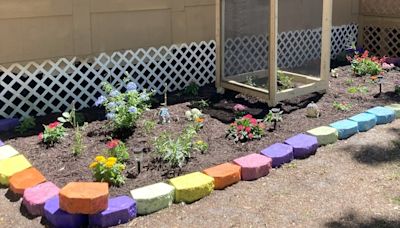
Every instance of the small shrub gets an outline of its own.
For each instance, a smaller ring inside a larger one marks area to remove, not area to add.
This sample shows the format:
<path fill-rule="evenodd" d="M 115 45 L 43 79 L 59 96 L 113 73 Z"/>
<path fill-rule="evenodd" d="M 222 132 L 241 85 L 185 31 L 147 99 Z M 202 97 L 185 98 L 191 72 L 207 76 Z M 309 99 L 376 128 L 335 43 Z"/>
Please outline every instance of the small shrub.
<path fill-rule="evenodd" d="M 189 121 L 193 121 L 197 119 L 202 117 L 203 116 L 202 112 L 198 109 L 196 108 L 194 108 L 185 112 L 185 116 Z"/>
<path fill-rule="evenodd" d="M 253 87 L 257 87 L 256 83 L 254 81 L 255 76 L 254 75 L 250 75 L 246 77 L 246 79 L 245 84 Z"/>
<path fill-rule="evenodd" d="M 40 133 L 38 137 L 40 142 L 41 141 L 49 146 L 53 146 L 54 144 L 59 142 L 65 135 L 65 129 L 63 126 L 63 124 L 57 121 L 53 122 L 48 125 L 43 125 L 44 127 L 44 131 Z"/>
<path fill-rule="evenodd" d="M 208 100 L 202 100 L 204 99 L 197 101 L 191 101 L 191 105 L 194 107 L 196 107 L 200 109 L 203 109 L 209 107 L 209 105 L 210 105 Z"/>
<path fill-rule="evenodd" d="M 383 69 L 382 70 L 382 65 L 385 61 L 385 57 L 380 59 L 378 57 L 374 56 L 369 56 L 369 52 L 366 50 L 361 56 L 357 54 L 352 57 L 348 56 L 347 58 L 348 60 L 351 64 L 352 69 L 355 74 L 360 76 L 364 76 L 368 74 L 371 75 L 377 75 L 381 73 L 382 73 Z"/>
<path fill-rule="evenodd" d="M 347 90 L 348 93 L 353 94 L 359 93 L 364 94 L 368 93 L 369 91 L 367 87 L 363 86 L 352 86 L 354 87 L 349 87 Z"/>
<path fill-rule="evenodd" d="M 195 82 L 191 82 L 187 87 L 185 87 L 184 91 L 184 95 L 191 96 L 197 96 L 199 91 L 199 87 Z"/>
<path fill-rule="evenodd" d="M 342 102 L 335 102 L 337 101 L 333 102 L 333 106 L 336 110 L 343 111 L 349 111 L 351 108 L 352 107 L 351 104 L 347 104 Z"/>
<path fill-rule="evenodd" d="M 345 82 L 346 85 L 349 86 L 353 85 L 354 81 L 353 79 L 347 79 Z"/>
<path fill-rule="evenodd" d="M 154 143 L 155 153 L 164 161 L 168 163 L 172 167 L 183 167 L 184 163 L 190 156 L 191 151 L 193 148 L 193 142 L 192 144 L 193 139 L 197 134 L 195 128 L 192 126 L 187 126 L 184 130 L 176 139 L 172 138 L 170 132 L 166 132 L 162 133 L 159 137 L 157 137 Z"/>
<path fill-rule="evenodd" d="M 279 70 L 277 76 L 278 86 L 279 90 L 285 90 L 287 89 L 294 88 L 294 86 L 293 79 L 287 75 L 282 72 L 279 72 Z"/>
<path fill-rule="evenodd" d="M 203 140 L 199 140 L 195 142 L 193 148 L 194 146 L 194 150 L 198 151 L 202 153 L 203 153 L 208 150 L 209 145 L 204 141 Z"/>
<path fill-rule="evenodd" d="M 282 111 L 278 109 L 271 109 L 267 115 L 266 115 L 264 119 L 264 123 L 268 123 L 269 124 L 273 123 L 274 124 L 273 129 L 276 129 L 277 125 L 278 122 L 282 122 L 283 120 L 283 111 Z"/>
<path fill-rule="evenodd" d="M 130 81 L 127 85 L 125 93 L 122 93 L 115 89 L 111 84 L 107 83 L 103 83 L 103 89 L 107 94 L 107 96 L 100 96 L 94 105 L 98 106 L 101 105 L 105 107 L 107 113 L 106 115 L 107 119 L 111 121 L 112 127 L 116 130 L 130 129 L 135 126 L 136 122 L 141 116 L 149 107 L 149 104 L 151 93 L 143 92 L 138 92 L 136 84 Z"/>
<path fill-rule="evenodd" d="M 119 186 L 125 183 L 125 178 L 123 175 L 123 171 L 125 168 L 124 164 L 117 163 L 117 158 L 113 157 L 110 157 L 106 158 L 103 156 L 96 156 L 95 161 L 91 163 L 89 167 L 91 170 L 95 180 L 99 182 L 106 182 L 110 184 L 115 186 Z"/>
<path fill-rule="evenodd" d="M 116 157 L 118 162 L 127 162 L 125 161 L 129 160 L 129 155 L 128 150 L 124 142 L 121 141 L 117 139 L 113 139 L 109 141 L 106 143 L 107 151 L 108 156 L 112 157 Z"/>
<path fill-rule="evenodd" d="M 156 125 L 156 122 L 155 121 L 145 120 L 143 124 L 144 131 L 146 135 L 149 135 L 154 129 Z"/>
<path fill-rule="evenodd" d="M 252 115 L 248 114 L 243 117 L 243 118 L 235 120 L 235 122 L 231 124 L 227 131 L 227 138 L 234 140 L 236 142 L 244 142 L 255 139 L 260 139 L 264 134 L 265 124 L 263 123 L 259 123 L 257 119 L 253 118 Z"/>
<path fill-rule="evenodd" d="M 248 113 L 247 112 L 248 107 L 244 105 L 240 104 L 236 104 L 233 108 L 236 118 L 240 118 Z"/>
<path fill-rule="evenodd" d="M 26 117 L 26 119 L 25 117 L 17 128 L 16 127 L 16 132 L 20 134 L 24 134 L 28 132 L 30 130 L 34 129 L 36 125 L 36 121 L 35 118 L 31 117 Z"/>

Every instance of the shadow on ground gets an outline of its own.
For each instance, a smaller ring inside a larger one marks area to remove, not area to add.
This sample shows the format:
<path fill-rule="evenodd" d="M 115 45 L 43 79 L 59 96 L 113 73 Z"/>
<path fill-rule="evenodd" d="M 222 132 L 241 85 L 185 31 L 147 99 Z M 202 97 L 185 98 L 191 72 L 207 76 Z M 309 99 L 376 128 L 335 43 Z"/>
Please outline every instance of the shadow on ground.
<path fill-rule="evenodd" d="M 325 227 L 332 228 L 387 228 L 396 228 L 400 227 L 400 220 L 393 220 L 380 217 L 372 217 L 367 219 L 363 218 L 359 215 L 353 212 L 351 212 L 336 220 L 330 221 L 326 223 L 325 222 Z"/>

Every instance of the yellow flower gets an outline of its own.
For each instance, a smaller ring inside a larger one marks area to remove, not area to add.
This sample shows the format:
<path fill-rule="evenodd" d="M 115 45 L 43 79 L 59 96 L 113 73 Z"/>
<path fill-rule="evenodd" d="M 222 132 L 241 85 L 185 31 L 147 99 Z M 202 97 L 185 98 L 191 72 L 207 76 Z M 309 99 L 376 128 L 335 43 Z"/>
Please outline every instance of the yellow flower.
<path fill-rule="evenodd" d="M 106 158 L 103 156 L 96 156 L 95 160 L 100 163 L 102 163 L 106 162 Z"/>
<path fill-rule="evenodd" d="M 89 167 L 89 168 L 93 168 L 97 166 L 98 164 L 98 162 L 92 162 Z"/>
<path fill-rule="evenodd" d="M 112 168 L 116 162 L 112 161 L 107 161 L 105 164 L 106 167 L 108 168 Z"/>
<path fill-rule="evenodd" d="M 201 140 L 199 140 L 195 143 L 198 144 L 200 144 L 198 145 L 205 143 Z"/>
<path fill-rule="evenodd" d="M 115 163 L 117 160 L 118 159 L 114 157 L 110 157 L 106 160 L 109 161 L 111 161 Z"/>

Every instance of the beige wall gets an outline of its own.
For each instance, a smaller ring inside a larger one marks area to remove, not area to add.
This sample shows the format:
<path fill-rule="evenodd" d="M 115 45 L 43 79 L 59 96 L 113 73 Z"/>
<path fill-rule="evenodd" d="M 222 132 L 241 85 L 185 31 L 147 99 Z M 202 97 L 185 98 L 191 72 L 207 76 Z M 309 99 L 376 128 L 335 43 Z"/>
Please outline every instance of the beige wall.
<path fill-rule="evenodd" d="M 41 59 L 55 58 L 65 56 L 83 56 L 124 49 L 134 49 L 153 46 L 168 45 L 175 43 L 191 42 L 214 39 L 215 27 L 215 0 L 0 0 L 0 60 L 0 64 Z M 334 0 L 334 24 L 343 24 L 356 21 L 353 3 L 357 0 Z M 282 4 L 287 4 L 285 15 L 297 15 L 299 7 L 295 4 L 303 4 L 311 0 L 281 0 Z M 289 27 L 295 25 L 296 21 L 287 22 L 281 21 Z M 318 4 L 313 6 L 318 8 Z"/>

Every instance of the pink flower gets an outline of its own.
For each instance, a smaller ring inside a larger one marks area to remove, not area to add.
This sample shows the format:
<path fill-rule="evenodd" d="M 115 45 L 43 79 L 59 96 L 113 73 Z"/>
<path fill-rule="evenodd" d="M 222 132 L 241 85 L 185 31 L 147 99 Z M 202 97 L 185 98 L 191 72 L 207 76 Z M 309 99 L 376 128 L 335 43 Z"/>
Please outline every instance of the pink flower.
<path fill-rule="evenodd" d="M 106 148 L 112 149 L 118 146 L 119 142 L 119 141 L 118 139 L 114 139 L 112 140 L 108 142 L 107 142 L 106 146 L 108 147 Z"/>
<path fill-rule="evenodd" d="M 257 120 L 255 118 L 251 118 L 253 119 L 250 119 L 250 123 L 253 125 L 257 125 Z"/>
<path fill-rule="evenodd" d="M 245 128 L 244 127 L 243 125 L 239 125 L 238 127 L 237 125 L 237 130 L 240 131 L 241 131 Z"/>
<path fill-rule="evenodd" d="M 249 133 L 251 132 L 251 128 L 250 127 L 246 127 L 245 130 L 248 134 Z"/>
<path fill-rule="evenodd" d="M 246 110 L 248 108 L 246 106 L 239 104 L 237 104 L 233 107 L 234 111 L 239 112 Z"/>
<path fill-rule="evenodd" d="M 254 117 L 250 114 L 245 115 L 243 118 L 246 119 L 251 119 Z"/>
<path fill-rule="evenodd" d="M 59 122 L 57 121 L 54 122 L 48 125 L 49 128 L 52 129 L 57 128 L 55 127 L 59 126 Z"/>
<path fill-rule="evenodd" d="M 254 138 L 252 137 L 254 137 L 252 133 L 250 133 L 249 132 L 248 137 L 250 140 Z"/>
<path fill-rule="evenodd" d="M 40 141 L 44 140 L 43 139 L 43 132 L 40 132 L 38 135 L 39 142 Z"/>

